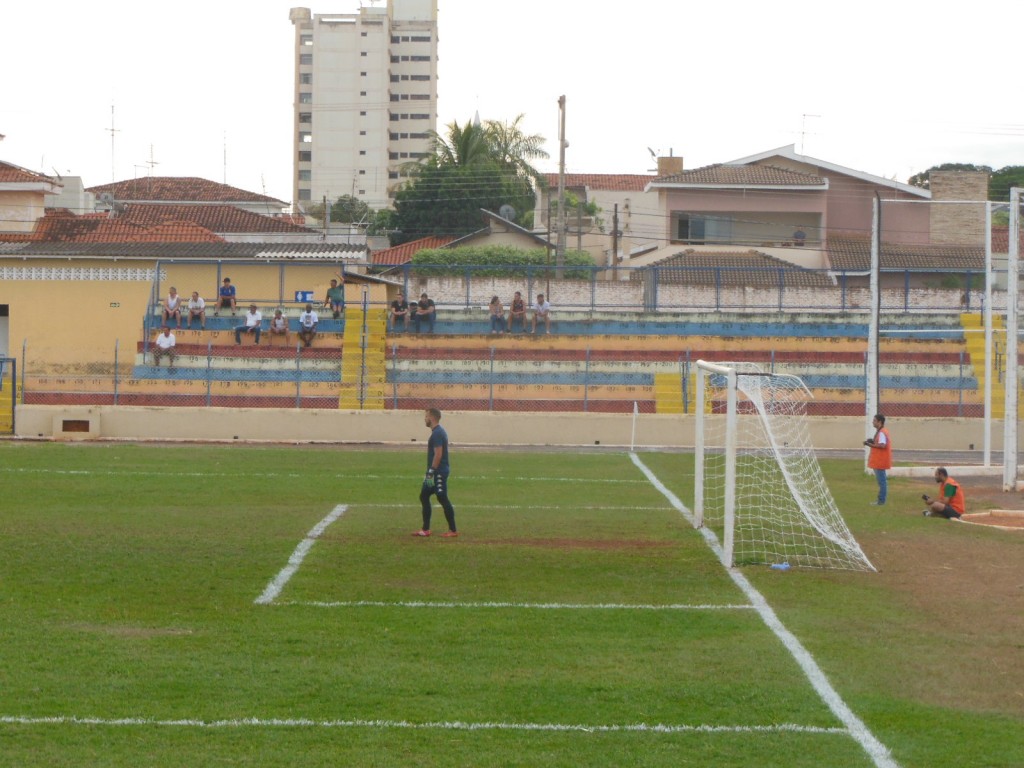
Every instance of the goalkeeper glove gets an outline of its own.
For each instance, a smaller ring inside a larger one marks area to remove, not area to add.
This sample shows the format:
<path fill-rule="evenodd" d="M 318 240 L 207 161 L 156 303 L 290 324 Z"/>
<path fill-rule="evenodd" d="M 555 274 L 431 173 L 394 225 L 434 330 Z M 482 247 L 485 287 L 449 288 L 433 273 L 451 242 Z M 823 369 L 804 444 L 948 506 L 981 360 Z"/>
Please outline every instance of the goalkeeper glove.
<path fill-rule="evenodd" d="M 433 483 L 435 476 L 435 471 L 433 468 L 429 468 L 426 473 L 424 480 L 425 483 Z"/>

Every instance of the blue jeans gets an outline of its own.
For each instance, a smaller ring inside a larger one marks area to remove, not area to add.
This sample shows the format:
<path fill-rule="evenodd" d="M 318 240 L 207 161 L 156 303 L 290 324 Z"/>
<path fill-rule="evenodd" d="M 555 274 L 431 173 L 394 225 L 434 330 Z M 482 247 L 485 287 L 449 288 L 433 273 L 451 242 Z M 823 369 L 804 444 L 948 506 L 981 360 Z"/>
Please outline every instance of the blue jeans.
<path fill-rule="evenodd" d="M 885 504 L 887 497 L 887 479 L 886 470 L 882 469 L 875 469 L 874 471 L 879 490 L 877 500 L 879 504 Z"/>
<path fill-rule="evenodd" d="M 254 332 L 255 338 L 255 342 L 258 346 L 261 333 L 261 327 L 257 326 L 249 327 L 251 326 L 242 325 L 235 328 L 235 334 L 236 344 L 241 344 L 241 333 Z"/>
<path fill-rule="evenodd" d="M 501 317 L 492 315 L 490 319 L 492 332 L 502 333 L 506 331 L 506 322 L 504 317 Z"/>
<path fill-rule="evenodd" d="M 416 313 L 413 318 L 414 322 L 415 330 L 418 334 L 421 330 L 421 324 L 426 324 L 429 332 L 434 333 L 435 313 Z"/>

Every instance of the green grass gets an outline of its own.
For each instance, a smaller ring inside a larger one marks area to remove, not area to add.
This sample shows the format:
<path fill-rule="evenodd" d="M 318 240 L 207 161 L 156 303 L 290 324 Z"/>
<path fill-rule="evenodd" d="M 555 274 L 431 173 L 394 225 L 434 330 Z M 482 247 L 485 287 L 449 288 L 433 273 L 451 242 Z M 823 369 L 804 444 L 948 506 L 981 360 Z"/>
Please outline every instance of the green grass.
<path fill-rule="evenodd" d="M 819 699 L 791 657 L 753 610 L 738 607 L 746 601 L 701 539 L 623 454 L 455 452 L 450 490 L 463 536 L 456 541 L 414 539 L 409 533 L 419 527 L 418 485 L 425 462 L 421 452 L 297 447 L 0 444 L 0 718 L 96 718 L 99 723 L 0 723 L 0 766 L 331 765 L 385 766 L 872 765 L 866 754 Z M 1012 702 L 994 712 L 947 706 L 901 685 L 893 670 L 910 664 L 918 675 L 934 674 L 951 660 L 941 653 L 913 654 L 923 620 L 878 574 L 795 571 L 784 575 L 754 568 L 743 570 L 815 657 L 840 694 L 903 766 L 1019 765 L 1023 710 Z M 872 483 L 854 462 L 825 462 L 825 472 L 855 534 L 872 539 L 909 533 L 920 520 L 887 517 L 858 503 Z M 348 508 L 315 543 L 273 606 L 254 603 L 311 529 L 340 503 Z M 644 453 L 642 460 L 681 498 L 689 503 L 689 455 Z M 440 728 L 439 723 L 574 726 L 568 730 Z M 712 728 L 670 732 L 623 730 L 637 724 Z M 784 723 L 821 732 L 772 731 Z M 434 530 L 444 529 L 443 515 L 436 509 Z"/>

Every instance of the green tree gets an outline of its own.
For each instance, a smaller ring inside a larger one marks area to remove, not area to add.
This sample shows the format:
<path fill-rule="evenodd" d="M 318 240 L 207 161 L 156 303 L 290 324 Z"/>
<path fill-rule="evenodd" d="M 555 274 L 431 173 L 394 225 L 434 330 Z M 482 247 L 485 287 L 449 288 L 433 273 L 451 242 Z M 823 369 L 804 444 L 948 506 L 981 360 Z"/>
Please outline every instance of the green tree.
<path fill-rule="evenodd" d="M 939 165 L 933 166 L 925 171 L 915 174 L 908 179 L 908 184 L 926 189 L 930 189 L 930 173 L 933 171 L 971 171 L 992 172 L 991 167 L 987 166 L 962 163 L 946 163 Z"/>
<path fill-rule="evenodd" d="M 1006 202 L 1010 200 L 1010 188 L 1015 187 L 1024 188 L 1024 166 L 1006 166 L 992 173 L 989 185 L 989 199 L 993 201 Z"/>
<path fill-rule="evenodd" d="M 351 195 L 343 195 L 331 204 L 330 211 L 330 221 L 336 223 L 367 223 L 372 211 L 366 203 Z M 309 210 L 310 215 L 322 221 L 324 217 L 324 203 L 310 205 Z"/>
<path fill-rule="evenodd" d="M 457 121 L 450 124 L 445 134 L 433 134 L 432 152 L 421 162 L 407 168 L 413 178 L 395 194 L 396 229 L 393 242 L 399 243 L 433 234 L 465 235 L 482 227 L 480 209 L 498 212 L 504 204 L 516 209 L 516 222 L 526 221 L 534 206 L 534 187 L 541 175 L 531 164 L 532 160 L 548 156 L 542 148 L 543 137 L 523 133 L 520 114 L 512 123 L 469 121 L 461 125 Z"/>

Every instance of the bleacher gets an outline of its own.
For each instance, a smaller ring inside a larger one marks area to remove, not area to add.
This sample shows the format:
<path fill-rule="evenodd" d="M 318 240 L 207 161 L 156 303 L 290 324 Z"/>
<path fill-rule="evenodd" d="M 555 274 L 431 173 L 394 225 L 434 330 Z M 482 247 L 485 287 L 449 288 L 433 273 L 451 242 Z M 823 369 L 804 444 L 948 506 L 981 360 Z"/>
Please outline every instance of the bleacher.
<path fill-rule="evenodd" d="M 816 313 L 681 313 L 557 312 L 551 332 L 491 334 L 487 309 L 439 310 L 434 334 L 385 331 L 383 311 L 349 307 L 341 321 L 322 314 L 315 343 L 307 349 L 297 341 L 299 307 L 289 309 L 291 344 L 264 332 L 258 347 L 248 334 L 236 346 L 233 328 L 243 323 L 243 311 L 234 316 L 208 317 L 206 330 L 173 330 L 177 338 L 175 366 L 153 364 L 151 348 L 160 326 L 158 314 L 150 318 L 148 337 L 138 340 L 131 365 L 111 388 L 109 375 L 28 376 L 25 401 L 245 407 L 418 409 L 432 405 L 455 410 L 498 410 L 629 412 L 636 406 L 643 413 L 693 413 L 695 388 L 691 368 L 696 360 L 757 362 L 767 371 L 799 375 L 812 392 L 809 413 L 835 415 L 863 414 L 868 324 L 863 316 Z M 928 332 L 902 332 L 923 325 L 920 316 L 894 316 L 884 323 L 880 343 L 882 402 L 887 413 L 909 416 L 981 416 L 982 397 L 959 317 L 948 315 L 928 317 Z"/>

